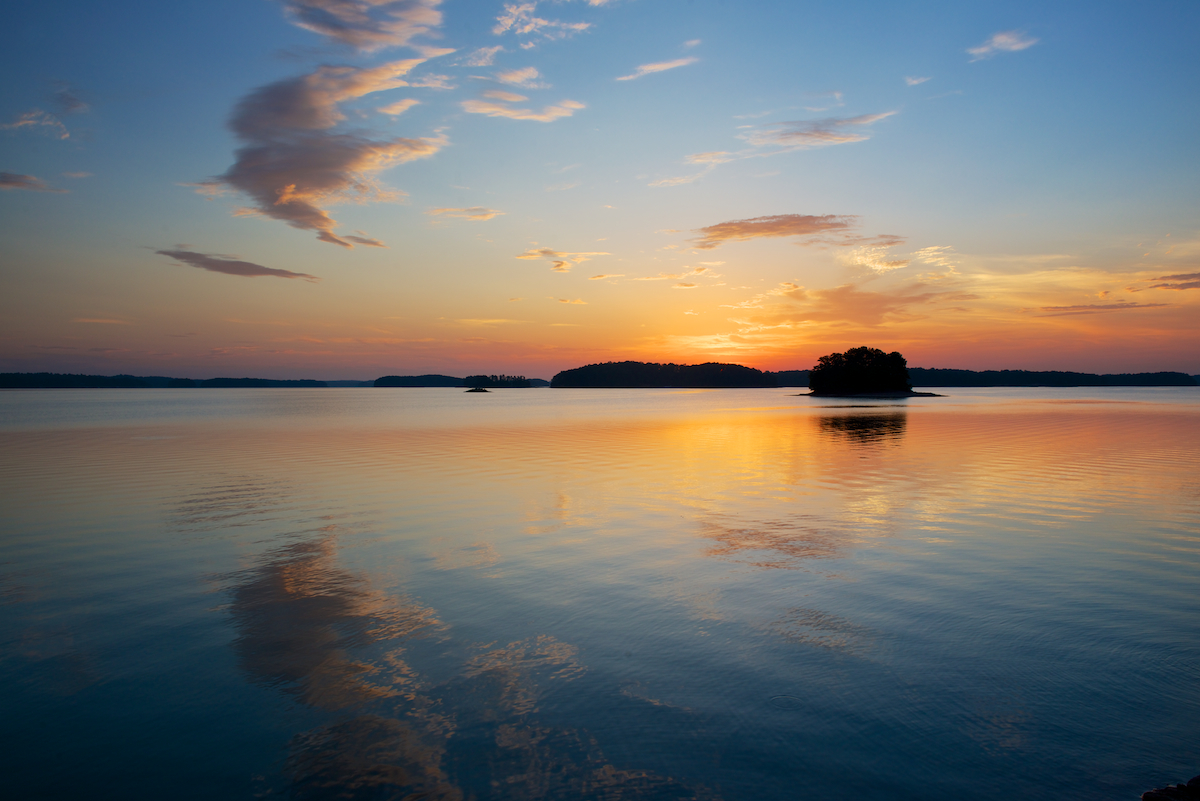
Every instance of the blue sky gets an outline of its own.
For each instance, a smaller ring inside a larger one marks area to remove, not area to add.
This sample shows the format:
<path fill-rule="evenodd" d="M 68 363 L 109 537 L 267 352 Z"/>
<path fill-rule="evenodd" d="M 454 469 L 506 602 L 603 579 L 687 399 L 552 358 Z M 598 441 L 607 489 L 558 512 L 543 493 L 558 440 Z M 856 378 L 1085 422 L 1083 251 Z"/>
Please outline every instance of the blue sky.
<path fill-rule="evenodd" d="M 917 366 L 1200 372 L 1197 90 L 1200 8 L 1193 3 L 953 4 L 655 2 L 651 0 L 539 3 L 329 0 L 182 5 L 47 3 L 14 8 L 0 100 L 0 263 L 6 283 L 0 369 L 347 378 L 419 372 L 504 372 L 543 376 L 587 362 L 621 359 L 739 362 L 772 369 L 803 368 L 825 353 L 863 344 L 901 350 Z"/>

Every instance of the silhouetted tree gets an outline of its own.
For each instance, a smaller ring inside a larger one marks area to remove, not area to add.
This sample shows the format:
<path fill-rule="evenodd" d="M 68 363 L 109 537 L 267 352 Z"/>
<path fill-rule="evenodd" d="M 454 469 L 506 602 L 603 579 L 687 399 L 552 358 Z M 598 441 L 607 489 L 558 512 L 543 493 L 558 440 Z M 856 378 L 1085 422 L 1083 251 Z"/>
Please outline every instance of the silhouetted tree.
<path fill-rule="evenodd" d="M 906 360 L 899 352 L 886 353 L 876 348 L 858 347 L 842 353 L 835 353 L 820 357 L 817 365 L 809 372 L 809 385 L 814 394 L 859 394 L 877 392 L 902 392 L 911 391 Z"/>

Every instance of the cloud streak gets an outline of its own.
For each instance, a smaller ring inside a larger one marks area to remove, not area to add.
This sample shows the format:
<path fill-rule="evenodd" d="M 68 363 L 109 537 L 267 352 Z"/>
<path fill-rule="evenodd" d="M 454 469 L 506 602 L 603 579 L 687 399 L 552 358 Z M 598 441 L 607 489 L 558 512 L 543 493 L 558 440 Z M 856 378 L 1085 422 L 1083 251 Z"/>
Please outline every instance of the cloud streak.
<path fill-rule="evenodd" d="M 1200 273 L 1193 273 L 1189 274 L 1183 274 L 1162 276 L 1154 280 L 1165 282 L 1149 287 L 1153 289 L 1188 290 L 1189 289 L 1200 289 Z"/>
<path fill-rule="evenodd" d="M 503 83 L 532 89 L 541 88 L 548 88 L 548 85 L 538 82 L 539 72 L 534 66 L 521 68 L 494 73 L 496 79 Z"/>
<path fill-rule="evenodd" d="M 622 81 L 634 80 L 649 74 L 665 71 L 689 65 L 698 61 L 698 57 L 686 57 L 670 61 L 646 64 L 638 66 L 634 73 L 616 78 L 615 80 Z"/>
<path fill-rule="evenodd" d="M 565 273 L 570 271 L 572 265 L 583 263 L 594 257 L 612 255 L 607 252 L 562 252 L 547 248 L 536 248 L 517 255 L 516 258 L 526 260 L 533 260 L 544 259 L 552 262 L 552 271 Z"/>
<path fill-rule="evenodd" d="M 376 111 L 383 114 L 391 116 L 399 116 L 414 106 L 420 103 L 418 100 L 410 98 L 400 100 L 377 108 Z"/>
<path fill-rule="evenodd" d="M 972 57 L 970 61 L 974 62 L 987 59 L 1004 52 L 1017 52 L 1028 48 L 1039 42 L 1037 38 L 1029 37 L 1023 31 L 1012 30 L 997 33 L 979 46 L 966 50 Z"/>
<path fill-rule="evenodd" d="M 551 122 L 558 119 L 572 116 L 577 110 L 585 108 L 585 104 L 569 99 L 561 101 L 557 104 L 544 107 L 541 112 L 519 108 L 503 104 L 521 102 L 528 99 L 527 97 L 506 92 L 490 91 L 485 96 L 502 102 L 489 102 L 485 100 L 469 100 L 461 102 L 462 107 L 467 113 L 482 114 L 492 117 L 502 117 L 517 120 L 525 120 L 543 122 Z"/>
<path fill-rule="evenodd" d="M 497 19 L 492 31 L 496 35 L 511 33 L 520 36 L 534 36 L 549 40 L 558 40 L 568 38 L 591 27 L 590 23 L 570 23 L 549 20 L 535 16 L 537 2 L 527 3 L 504 3 L 504 11 Z M 525 50 L 534 46 L 533 40 L 521 44 Z"/>
<path fill-rule="evenodd" d="M 708 151 L 685 156 L 686 163 L 705 167 L 699 172 L 691 175 L 670 177 L 656 180 L 650 183 L 650 187 L 670 187 L 692 183 L 706 176 L 721 164 L 745 159 L 768 157 L 798 151 L 869 140 L 869 126 L 898 112 L 888 112 L 845 118 L 827 118 L 818 120 L 781 122 L 765 125 L 738 135 L 738 138 L 748 143 L 751 147 L 738 151 Z"/>
<path fill-rule="evenodd" d="M 60 120 L 54 115 L 41 109 L 35 109 L 20 115 L 17 119 L 10 123 L 0 124 L 0 130 L 41 129 L 49 129 L 49 133 L 60 139 L 65 140 L 70 138 L 70 133 Z"/>
<path fill-rule="evenodd" d="M 431 32 L 441 24 L 442 16 L 438 8 L 442 0 L 315 0 L 285 0 L 284 7 L 292 23 L 300 27 L 361 51 L 370 52 L 384 48 L 408 45 L 413 38 Z"/>
<path fill-rule="evenodd" d="M 40 179 L 34 176 L 7 172 L 0 172 L 0 190 L 12 190 L 19 189 L 33 191 L 56 193 L 64 193 L 68 190 L 58 189 L 50 186 Z"/>
<path fill-rule="evenodd" d="M 1159 303 L 1144 304 L 1129 302 L 1120 302 L 1109 304 L 1073 305 L 1067 306 L 1046 306 L 1039 308 L 1044 314 L 1037 316 L 1061 316 L 1104 313 L 1142 308 L 1154 308 L 1167 306 L 1169 304 Z"/>
<path fill-rule="evenodd" d="M 428 215 L 437 217 L 466 219 L 473 221 L 486 221 L 505 214 L 505 212 L 481 207 L 471 207 L 467 208 L 437 208 L 424 212 Z"/>
<path fill-rule="evenodd" d="M 355 239 L 334 234 L 337 223 L 322 206 L 349 201 L 360 203 L 393 199 L 398 195 L 381 187 L 373 177 L 391 166 L 434 155 L 446 144 L 445 136 L 372 140 L 355 133 L 330 132 L 345 118 L 339 107 L 341 103 L 383 90 L 410 85 L 404 77 L 425 59 L 398 60 L 371 68 L 324 66 L 309 74 L 272 83 L 255 90 L 239 102 L 228 125 L 246 145 L 236 151 L 236 161 L 223 175 L 198 185 L 199 190 L 210 193 L 225 188 L 235 189 L 251 197 L 255 204 L 252 212 L 285 222 L 294 228 L 316 231 L 319 240 L 351 248 Z"/>
<path fill-rule="evenodd" d="M 272 268 L 229 257 L 207 254 L 180 249 L 173 250 L 157 250 L 156 253 L 170 258 L 181 264 L 209 271 L 243 277 L 253 277 L 266 276 L 293 279 L 298 278 L 314 282 L 320 281 L 318 277 L 307 274 Z"/>
<path fill-rule="evenodd" d="M 754 147 L 773 147 L 778 149 L 764 155 L 774 155 L 781 153 L 863 141 L 869 138 L 867 128 L 877 122 L 895 114 L 895 110 L 883 113 L 844 118 L 831 118 L 809 121 L 796 121 L 771 124 L 739 136 Z"/>
<path fill-rule="evenodd" d="M 811 215 L 785 214 L 730 221 L 696 229 L 701 236 L 693 241 L 695 248 L 702 250 L 714 249 L 727 242 L 748 240 L 758 238 L 788 237 L 792 236 L 813 237 L 832 233 L 839 234 L 847 232 L 857 224 L 857 217 L 852 215 Z"/>

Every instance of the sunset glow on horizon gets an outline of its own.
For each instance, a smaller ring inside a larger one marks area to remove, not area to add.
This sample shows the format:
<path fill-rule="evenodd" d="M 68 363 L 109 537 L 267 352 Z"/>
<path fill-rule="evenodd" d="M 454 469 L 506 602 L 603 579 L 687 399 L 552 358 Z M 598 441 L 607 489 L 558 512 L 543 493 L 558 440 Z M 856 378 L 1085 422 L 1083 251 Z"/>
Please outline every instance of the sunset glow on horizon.
<path fill-rule="evenodd" d="M 603 361 L 734 362 L 766 370 L 808 369 L 823 354 L 863 345 L 903 352 L 911 367 L 1200 373 L 1200 175 L 1195 4 L 941 4 L 916 7 L 659 1 L 290 0 L 155 7 L 123 2 L 101 6 L 71 1 L 15 8 L 0 105 L 0 259 L 5 279 L 0 371 L 367 380 L 382 375 L 506 373 L 549 378 L 561 370 Z"/>

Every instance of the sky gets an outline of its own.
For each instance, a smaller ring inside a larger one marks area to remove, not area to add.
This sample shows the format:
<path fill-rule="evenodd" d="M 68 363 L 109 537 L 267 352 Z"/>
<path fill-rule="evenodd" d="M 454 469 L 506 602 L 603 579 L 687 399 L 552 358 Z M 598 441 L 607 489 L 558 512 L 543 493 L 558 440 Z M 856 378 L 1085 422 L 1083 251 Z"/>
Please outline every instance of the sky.
<path fill-rule="evenodd" d="M 734 362 L 768 370 L 807 369 L 822 355 L 864 345 L 902 353 L 913 367 L 1200 373 L 1200 6 L 1194 2 L 730 2 L 726 0 L 255 0 L 166 3 L 46 1 L 9 9 L 0 103 L 0 370 L 363 380 L 385 375 L 504 373 L 549 378 L 560 370 L 603 361 Z"/>

